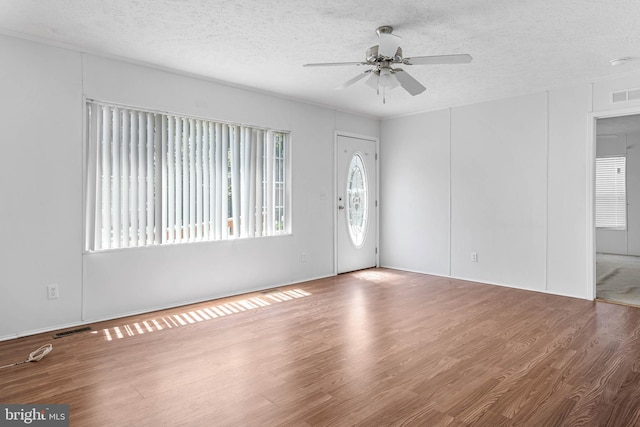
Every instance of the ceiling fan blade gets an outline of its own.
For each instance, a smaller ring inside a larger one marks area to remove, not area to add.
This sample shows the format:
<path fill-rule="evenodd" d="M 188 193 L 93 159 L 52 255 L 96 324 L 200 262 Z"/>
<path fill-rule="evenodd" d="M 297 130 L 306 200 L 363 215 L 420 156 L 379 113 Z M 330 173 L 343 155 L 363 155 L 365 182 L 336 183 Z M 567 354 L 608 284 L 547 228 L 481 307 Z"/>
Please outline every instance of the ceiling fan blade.
<path fill-rule="evenodd" d="M 368 70 L 363 73 L 361 73 L 357 75 L 353 78 L 344 83 L 336 88 L 337 89 L 343 89 L 350 86 L 360 80 L 367 76 L 367 74 L 371 72 L 373 70 Z"/>
<path fill-rule="evenodd" d="M 388 33 L 380 33 L 379 38 L 379 43 L 378 54 L 388 58 L 392 58 L 395 56 L 401 41 L 401 37 Z"/>
<path fill-rule="evenodd" d="M 367 65 L 367 63 L 365 62 L 336 62 L 332 63 L 313 63 L 303 64 L 303 67 L 316 67 L 335 66 L 352 66 Z"/>
<path fill-rule="evenodd" d="M 425 91 L 427 89 L 423 85 L 405 71 L 401 69 L 395 69 L 394 75 L 397 79 L 402 87 L 410 94 L 413 96 L 417 95 Z"/>
<path fill-rule="evenodd" d="M 468 54 L 456 54 L 452 55 L 444 55 L 426 56 L 422 56 L 407 58 L 403 58 L 403 63 L 407 65 L 420 65 L 443 64 L 453 64 L 470 63 L 473 58 Z"/>

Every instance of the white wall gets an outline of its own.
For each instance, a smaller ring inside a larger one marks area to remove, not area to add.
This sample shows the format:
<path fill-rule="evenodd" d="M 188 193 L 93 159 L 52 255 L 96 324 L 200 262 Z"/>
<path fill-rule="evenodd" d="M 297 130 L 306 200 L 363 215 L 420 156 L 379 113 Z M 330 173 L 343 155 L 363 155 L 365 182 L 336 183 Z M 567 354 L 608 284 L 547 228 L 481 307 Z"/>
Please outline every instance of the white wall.
<path fill-rule="evenodd" d="M 590 225 L 588 218 L 589 205 L 587 200 L 588 176 L 588 163 L 593 161 L 588 138 L 588 123 L 587 116 L 591 106 L 591 91 L 587 84 L 549 91 L 548 107 L 549 115 L 548 123 L 549 133 L 548 153 L 547 248 L 547 291 L 556 294 L 590 298 L 589 291 L 589 271 L 593 271 L 594 265 L 587 252 Z"/>
<path fill-rule="evenodd" d="M 81 286 L 81 249 L 82 239 L 81 168 L 82 100 L 81 93 L 80 58 L 79 54 L 0 36 L 0 121 L 2 154 L 0 160 L 0 337 L 48 326 L 78 322 L 80 314 Z M 50 301 L 46 299 L 46 284 L 60 284 L 60 299 Z"/>
<path fill-rule="evenodd" d="M 426 272 L 483 282 L 586 298 L 590 295 L 586 279 L 589 266 L 585 248 L 587 239 L 587 118 L 591 104 L 589 84 L 581 86 L 451 109 L 450 135 L 443 129 L 449 126 L 447 111 L 431 112 L 409 117 L 391 119 L 382 121 L 381 173 L 385 180 L 400 175 L 403 182 L 416 182 L 415 187 L 405 193 L 416 194 L 420 202 L 416 206 L 424 215 L 417 215 L 408 223 L 408 214 L 396 206 L 400 199 L 395 185 L 382 186 L 381 200 L 383 204 L 381 254 L 381 263 L 386 266 Z M 439 266 L 450 264 L 450 271 L 434 269 L 414 255 L 427 250 L 429 243 L 423 236 L 451 237 L 439 242 Z M 422 183 L 433 174 L 444 181 L 436 191 Z M 471 252 L 478 253 L 478 262 L 472 262 Z M 440 135 L 437 144 L 432 143 L 434 134 Z M 449 214 L 451 222 L 439 220 Z M 441 154 L 439 161 L 429 156 Z M 396 202 L 388 206 L 389 198 Z"/>
<path fill-rule="evenodd" d="M 378 137 L 379 124 L 376 120 L 335 111 L 167 72 L 11 38 L 0 35 L 0 52 L 3 62 L 0 72 L 0 109 L 3 133 L 3 155 L 0 159 L 0 195 L 0 229 L 2 233 L 0 281 L 0 339 L 143 311 L 295 282 L 333 274 L 333 146 L 335 130 Z M 83 94 L 90 98 L 146 108 L 291 131 L 292 151 L 292 208 L 293 234 L 288 236 L 101 252 L 82 255 L 82 158 Z M 50 283 L 60 284 L 60 299 L 46 300 L 46 285 Z M 307 252 L 307 262 L 301 262 L 301 252 Z"/>
<path fill-rule="evenodd" d="M 546 93 L 453 109 L 451 143 L 452 148 L 451 195 L 452 199 L 451 252 L 452 276 L 537 290 L 544 289 L 545 275 L 546 197 L 547 179 L 546 167 L 547 149 L 547 106 Z M 471 252 L 478 253 L 478 262 L 471 262 Z"/>
<path fill-rule="evenodd" d="M 450 110 L 442 110 L 430 114 L 410 116 L 383 122 L 381 136 L 380 205 L 380 230 L 381 264 L 396 268 L 438 275 L 450 275 L 449 251 L 450 233 L 449 199 L 450 195 Z"/>

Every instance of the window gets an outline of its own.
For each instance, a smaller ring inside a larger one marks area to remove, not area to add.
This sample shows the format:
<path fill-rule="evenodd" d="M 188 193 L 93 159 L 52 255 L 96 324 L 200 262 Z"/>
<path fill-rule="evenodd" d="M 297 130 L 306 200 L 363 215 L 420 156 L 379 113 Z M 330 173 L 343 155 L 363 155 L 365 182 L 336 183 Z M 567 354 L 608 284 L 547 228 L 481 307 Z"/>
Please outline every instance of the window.
<path fill-rule="evenodd" d="M 367 228 L 367 217 L 368 195 L 366 173 L 362 157 L 357 153 L 352 156 L 349 168 L 347 187 L 347 214 L 349 234 L 354 245 L 359 248 L 363 245 Z"/>
<path fill-rule="evenodd" d="M 86 250 L 91 251 L 108 249 L 276 235 L 290 233 L 289 200 L 288 133 L 128 108 L 91 101 L 87 104 L 86 199 Z"/>
<path fill-rule="evenodd" d="M 601 158 L 596 158 L 596 194 L 595 198 L 596 212 L 596 227 L 621 230 L 626 230 L 626 157 L 603 157 Z"/>

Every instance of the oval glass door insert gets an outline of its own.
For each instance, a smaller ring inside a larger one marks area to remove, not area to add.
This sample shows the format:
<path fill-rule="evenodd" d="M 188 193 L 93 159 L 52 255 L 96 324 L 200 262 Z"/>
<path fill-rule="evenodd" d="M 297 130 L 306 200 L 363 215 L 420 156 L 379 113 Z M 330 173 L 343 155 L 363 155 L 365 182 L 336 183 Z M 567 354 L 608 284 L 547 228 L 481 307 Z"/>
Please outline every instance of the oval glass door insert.
<path fill-rule="evenodd" d="M 367 222 L 368 190 L 366 173 L 361 155 L 357 153 L 352 156 L 348 172 L 347 187 L 347 202 L 346 211 L 348 227 L 351 240 L 356 247 L 361 247 L 365 239 L 367 227 Z"/>

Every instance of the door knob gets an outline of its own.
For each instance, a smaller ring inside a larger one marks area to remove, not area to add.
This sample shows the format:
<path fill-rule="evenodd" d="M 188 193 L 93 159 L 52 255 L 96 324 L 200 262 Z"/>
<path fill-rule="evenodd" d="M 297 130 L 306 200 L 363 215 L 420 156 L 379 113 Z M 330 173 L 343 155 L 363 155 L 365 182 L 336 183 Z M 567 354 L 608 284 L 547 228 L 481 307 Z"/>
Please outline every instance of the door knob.
<path fill-rule="evenodd" d="M 339 205 L 338 208 L 339 210 L 343 210 L 345 207 L 343 205 Z"/>

